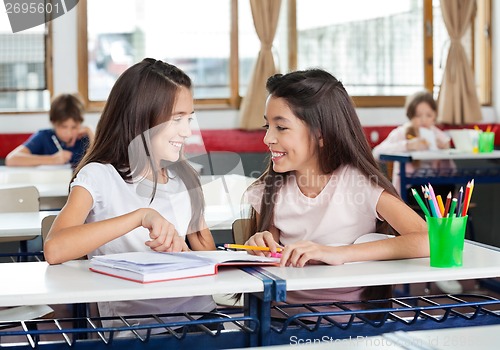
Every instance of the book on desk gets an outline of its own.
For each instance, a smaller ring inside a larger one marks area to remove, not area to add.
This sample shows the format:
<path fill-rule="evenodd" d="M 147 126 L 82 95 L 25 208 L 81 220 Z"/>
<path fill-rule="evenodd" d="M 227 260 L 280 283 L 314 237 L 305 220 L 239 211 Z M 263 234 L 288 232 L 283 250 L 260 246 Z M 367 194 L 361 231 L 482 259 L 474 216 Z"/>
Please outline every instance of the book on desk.
<path fill-rule="evenodd" d="M 224 266 L 250 266 L 254 265 L 267 266 L 275 266 L 279 265 L 279 258 L 271 258 L 260 256 L 251 255 L 246 252 L 232 251 L 194 251 L 175 253 L 161 253 L 152 251 L 148 252 L 132 252 L 95 256 L 90 261 L 89 267 L 91 271 L 140 283 L 150 283 L 189 278 L 213 275 L 217 274 L 219 267 Z"/>

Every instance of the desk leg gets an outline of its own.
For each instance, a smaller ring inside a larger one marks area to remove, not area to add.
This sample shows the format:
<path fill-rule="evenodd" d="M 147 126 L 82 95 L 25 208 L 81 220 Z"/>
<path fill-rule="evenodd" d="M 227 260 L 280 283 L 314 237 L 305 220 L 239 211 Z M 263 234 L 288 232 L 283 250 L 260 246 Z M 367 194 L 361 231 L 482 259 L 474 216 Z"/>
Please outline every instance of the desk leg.
<path fill-rule="evenodd" d="M 76 303 L 78 304 L 73 304 L 73 312 L 74 318 L 73 327 L 82 329 L 87 327 L 86 321 L 86 317 L 88 317 L 87 310 L 87 303 Z M 88 337 L 87 333 L 76 333 L 75 336 L 78 339 L 85 339 Z"/>
<path fill-rule="evenodd" d="M 407 188 L 408 180 L 406 174 L 406 162 L 399 162 L 400 168 L 400 192 L 401 198 L 406 204 L 407 200 Z"/>
<path fill-rule="evenodd" d="M 262 280 L 263 286 L 263 292 L 250 295 L 245 295 L 245 305 L 249 306 L 245 311 L 248 315 L 260 320 L 259 334 L 258 339 L 258 346 L 263 346 L 271 344 L 271 301 L 282 295 L 285 299 L 287 295 L 283 293 L 283 287 L 286 294 L 286 285 L 281 283 L 277 286 L 275 282 L 270 275 L 266 273 L 261 269 L 249 267 L 243 267 L 241 269 L 253 276 Z"/>

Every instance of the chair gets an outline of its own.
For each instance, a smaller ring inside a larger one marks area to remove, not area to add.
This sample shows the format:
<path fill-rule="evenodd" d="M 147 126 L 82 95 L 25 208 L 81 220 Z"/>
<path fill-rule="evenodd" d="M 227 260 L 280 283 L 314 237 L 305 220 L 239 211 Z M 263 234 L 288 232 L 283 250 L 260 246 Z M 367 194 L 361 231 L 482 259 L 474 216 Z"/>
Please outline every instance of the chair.
<path fill-rule="evenodd" d="M 245 231 L 246 225 L 250 224 L 250 219 L 236 219 L 232 225 L 232 229 L 233 243 L 238 244 L 242 244 L 246 242 L 245 235 Z M 224 307 L 237 308 L 243 308 L 243 297 L 238 300 L 234 298 L 234 295 L 215 294 L 213 297 L 217 305 Z"/>
<path fill-rule="evenodd" d="M 233 242 L 236 244 L 243 244 L 246 242 L 247 238 L 245 232 L 247 227 L 250 223 L 250 219 L 244 218 L 240 219 L 237 219 L 233 222 L 232 227 Z"/>
<path fill-rule="evenodd" d="M 50 216 L 46 216 L 42 221 L 41 226 L 41 230 L 42 242 L 45 241 L 45 237 L 46 238 L 51 227 L 57 215 L 48 215 Z"/>
<path fill-rule="evenodd" d="M 1 189 L 0 190 L 0 212 L 28 212 L 39 211 L 39 191 L 33 186 L 13 188 Z M 50 317 L 54 314 L 54 310 L 47 305 L 34 305 L 32 306 L 23 306 L 8 308 L 0 311 L 0 321 L 6 321 L 25 320 Z M 0 242 L 18 241 L 21 245 L 21 252 L 27 252 L 27 241 L 33 239 L 37 238 L 37 236 L 29 237 L 1 237 Z"/>
<path fill-rule="evenodd" d="M 39 192 L 35 186 L 29 186 L 27 187 L 21 187 L 0 189 L 0 198 L 3 198 L 0 202 L 0 212 L 6 213 L 19 212 L 39 212 Z M 13 237 L 0 237 L 0 243 L 7 242 L 19 242 L 21 252 L 27 252 L 27 241 L 37 238 L 37 236 L 25 237 L 26 236 L 19 237 L 15 236 Z"/>

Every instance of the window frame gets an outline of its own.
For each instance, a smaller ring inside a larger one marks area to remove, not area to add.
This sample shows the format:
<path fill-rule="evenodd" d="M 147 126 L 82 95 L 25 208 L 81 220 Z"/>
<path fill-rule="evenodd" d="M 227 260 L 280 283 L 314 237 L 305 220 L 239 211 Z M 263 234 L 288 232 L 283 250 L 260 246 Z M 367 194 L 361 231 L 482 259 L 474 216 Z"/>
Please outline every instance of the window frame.
<path fill-rule="evenodd" d="M 195 99 L 195 104 L 196 108 L 209 109 L 238 109 L 241 102 L 241 96 L 239 96 L 239 75 L 238 36 L 238 4 L 237 0 L 230 0 L 230 13 L 231 19 L 230 24 L 230 45 L 229 72 L 230 96 L 226 98 Z M 87 24 L 88 19 L 87 6 L 87 0 L 81 0 L 78 7 L 78 22 L 77 26 L 78 34 L 78 88 L 80 93 L 84 100 L 86 110 L 92 112 L 101 111 L 105 105 L 105 101 L 93 101 L 89 99 L 88 88 L 88 47 Z"/>
<path fill-rule="evenodd" d="M 472 48 L 475 44 L 485 48 L 480 50 L 479 57 L 473 59 L 471 63 L 473 67 L 477 67 L 481 71 L 475 72 L 478 79 L 479 97 L 481 105 L 492 105 L 492 83 L 491 79 L 492 65 L 491 30 L 491 15 L 492 9 L 491 0 L 477 0 L 478 10 L 472 20 Z M 239 66 L 238 43 L 238 0 L 230 0 L 230 56 L 229 60 L 230 92 L 229 98 L 209 99 L 195 99 L 196 108 L 207 109 L 239 109 L 242 98 L 239 94 Z M 87 0 L 83 0 L 79 2 L 78 11 L 78 90 L 83 97 L 87 111 L 100 111 L 104 107 L 105 101 L 90 101 L 88 97 L 88 79 L 87 14 Z M 424 63 L 424 88 L 433 92 L 434 82 L 433 60 L 434 60 L 432 33 L 433 29 L 433 15 L 432 0 L 423 0 L 423 18 L 424 48 L 422 56 Z M 297 70 L 297 58 L 298 38 L 296 25 L 297 21 L 297 0 L 283 0 L 288 2 L 287 20 L 288 24 L 288 53 L 289 70 Z M 400 107 L 405 105 L 406 96 L 391 95 L 367 96 L 353 95 L 352 98 L 357 107 Z M 474 27 L 475 19 L 479 28 L 485 28 L 484 35 L 479 36 L 480 43 L 475 43 Z M 475 60 L 479 60 L 481 64 L 476 64 Z"/>

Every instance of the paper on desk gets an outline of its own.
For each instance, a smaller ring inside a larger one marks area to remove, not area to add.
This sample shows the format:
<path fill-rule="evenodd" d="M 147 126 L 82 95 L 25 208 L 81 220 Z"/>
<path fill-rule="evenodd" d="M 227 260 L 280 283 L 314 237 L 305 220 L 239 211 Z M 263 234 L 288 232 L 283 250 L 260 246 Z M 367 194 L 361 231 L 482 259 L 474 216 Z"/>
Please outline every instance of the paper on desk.
<path fill-rule="evenodd" d="M 429 146 L 429 150 L 436 150 L 438 149 L 436 140 L 436 136 L 435 136 L 433 131 L 430 129 L 424 127 L 420 127 L 419 130 L 419 137 L 427 141 L 427 142 Z"/>

